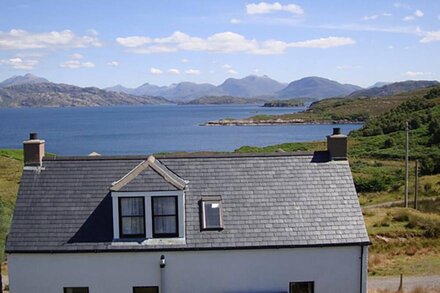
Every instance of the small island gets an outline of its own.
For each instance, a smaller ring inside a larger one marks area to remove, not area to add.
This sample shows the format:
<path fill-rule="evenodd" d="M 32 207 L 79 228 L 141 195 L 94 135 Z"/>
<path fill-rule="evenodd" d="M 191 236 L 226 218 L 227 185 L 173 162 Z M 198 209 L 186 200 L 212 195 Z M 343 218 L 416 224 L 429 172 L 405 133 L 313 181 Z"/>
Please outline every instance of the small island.
<path fill-rule="evenodd" d="M 305 107 L 307 103 L 308 104 L 313 102 L 317 100 L 313 98 L 293 98 L 295 99 L 281 100 L 274 100 L 264 103 L 263 107 Z"/>

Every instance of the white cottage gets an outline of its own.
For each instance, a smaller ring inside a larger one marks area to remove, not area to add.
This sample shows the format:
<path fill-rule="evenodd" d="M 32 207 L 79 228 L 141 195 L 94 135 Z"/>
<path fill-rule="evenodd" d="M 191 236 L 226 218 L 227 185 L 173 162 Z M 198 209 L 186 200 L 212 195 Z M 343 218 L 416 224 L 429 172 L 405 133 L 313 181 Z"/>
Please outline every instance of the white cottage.
<path fill-rule="evenodd" d="M 312 153 L 238 154 L 159 156 L 122 156 L 56 157 L 44 158 L 44 141 L 32 135 L 30 140 L 24 142 L 25 164 L 15 211 L 6 249 L 11 293 L 175 293 L 180 292 L 221 293 L 268 292 L 311 293 L 365 293 L 367 276 L 367 249 L 369 242 L 349 166 L 346 159 L 347 137 L 336 131 L 328 139 L 328 151 Z"/>

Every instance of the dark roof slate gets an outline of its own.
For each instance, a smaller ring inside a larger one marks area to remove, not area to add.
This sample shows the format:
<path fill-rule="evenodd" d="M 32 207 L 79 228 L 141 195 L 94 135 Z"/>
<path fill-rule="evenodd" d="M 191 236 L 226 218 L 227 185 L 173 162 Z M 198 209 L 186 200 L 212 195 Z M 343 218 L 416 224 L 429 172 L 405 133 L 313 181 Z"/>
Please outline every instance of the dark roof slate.
<path fill-rule="evenodd" d="M 117 245 L 113 243 L 112 207 L 109 187 L 144 160 L 140 158 L 61 158 L 44 161 L 44 171 L 24 170 L 21 182 L 14 215 L 6 247 L 7 252 L 76 251 L 107 251 L 165 249 L 199 249 L 261 247 L 278 247 L 357 244 L 369 242 L 348 161 L 324 161 L 319 155 L 282 155 L 161 157 L 159 161 L 176 175 L 187 181 L 185 204 L 186 245 L 153 245 L 123 244 Z M 220 195 L 222 199 L 224 231 L 200 231 L 199 208 L 198 202 L 202 196 Z M 126 186 L 127 191 L 148 191 L 169 190 L 174 187 L 163 180 L 154 170 L 147 169 Z"/>

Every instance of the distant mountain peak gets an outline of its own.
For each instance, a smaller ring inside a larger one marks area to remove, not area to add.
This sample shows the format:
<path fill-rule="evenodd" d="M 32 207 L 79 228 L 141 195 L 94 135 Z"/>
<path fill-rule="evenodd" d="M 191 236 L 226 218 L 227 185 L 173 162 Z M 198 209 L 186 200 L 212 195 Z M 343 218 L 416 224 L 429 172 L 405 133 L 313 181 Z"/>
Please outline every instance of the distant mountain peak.
<path fill-rule="evenodd" d="M 297 98 L 315 98 L 320 99 L 347 95 L 353 92 L 362 88 L 358 86 L 349 84 L 341 84 L 336 81 L 316 76 L 308 76 L 292 82 L 285 88 L 278 92 L 278 97 L 282 99 Z"/>
<path fill-rule="evenodd" d="M 3 81 L 4 82 L 0 82 L 0 88 L 3 88 L 16 85 L 27 84 L 50 83 L 47 79 L 40 77 L 37 76 L 30 73 L 26 73 L 24 76 L 16 75 Z"/>

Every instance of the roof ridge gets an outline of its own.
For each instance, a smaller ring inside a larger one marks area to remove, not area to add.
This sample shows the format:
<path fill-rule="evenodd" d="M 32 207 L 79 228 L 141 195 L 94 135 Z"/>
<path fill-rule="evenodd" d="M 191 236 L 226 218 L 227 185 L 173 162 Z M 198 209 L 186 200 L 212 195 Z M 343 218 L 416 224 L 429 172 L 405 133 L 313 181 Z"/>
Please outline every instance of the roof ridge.
<path fill-rule="evenodd" d="M 311 156 L 318 152 L 327 152 L 325 151 L 298 151 L 294 152 L 278 152 L 256 153 L 210 153 L 206 154 L 194 153 L 177 153 L 161 154 L 155 155 L 156 159 L 172 159 L 195 158 L 241 158 L 264 157 L 278 157 L 301 156 Z M 145 160 L 146 155 L 128 155 L 122 156 L 118 155 L 114 156 L 107 156 L 104 155 L 100 156 L 56 156 L 46 157 L 42 159 L 45 161 L 71 161 L 75 160 L 80 161 L 109 160 Z"/>

